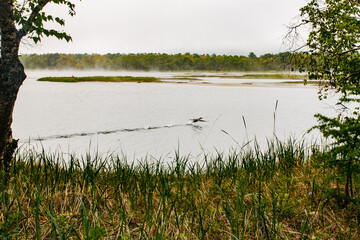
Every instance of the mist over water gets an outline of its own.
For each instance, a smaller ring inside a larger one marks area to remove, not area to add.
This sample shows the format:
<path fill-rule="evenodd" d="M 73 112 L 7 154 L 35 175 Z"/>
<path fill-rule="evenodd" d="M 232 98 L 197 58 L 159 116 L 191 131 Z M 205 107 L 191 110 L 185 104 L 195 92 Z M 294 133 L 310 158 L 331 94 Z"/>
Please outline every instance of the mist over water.
<path fill-rule="evenodd" d="M 80 155 L 88 151 L 94 151 L 124 154 L 131 158 L 141 158 L 148 156 L 163 158 L 173 156 L 176 150 L 182 155 L 190 154 L 195 157 L 203 153 L 227 152 L 233 148 L 238 148 L 248 140 L 252 141 L 256 138 L 259 143 L 264 146 L 267 138 L 272 138 L 275 131 L 277 137 L 283 139 L 294 136 L 300 139 L 304 134 L 309 141 L 319 137 L 318 133 L 305 134 L 316 122 L 313 116 L 315 113 L 332 114 L 335 98 L 320 102 L 317 97 L 317 88 L 309 86 L 287 85 L 250 87 L 234 85 L 226 86 L 207 84 L 141 83 L 102 83 L 98 82 L 68 83 L 37 82 L 38 77 L 53 76 L 147 76 L 167 78 L 187 74 L 185 73 L 147 72 L 63 71 L 31 71 L 21 88 L 15 108 L 13 128 L 14 136 L 20 139 L 20 143 L 51 151 L 59 150 Z M 226 79 L 202 77 L 203 82 L 225 83 L 255 82 L 260 80 L 226 78 Z M 203 117 L 207 122 L 192 123 L 189 119 Z M 278 104 L 274 130 L 274 111 L 277 100 Z M 243 118 L 247 124 L 245 129 Z"/>

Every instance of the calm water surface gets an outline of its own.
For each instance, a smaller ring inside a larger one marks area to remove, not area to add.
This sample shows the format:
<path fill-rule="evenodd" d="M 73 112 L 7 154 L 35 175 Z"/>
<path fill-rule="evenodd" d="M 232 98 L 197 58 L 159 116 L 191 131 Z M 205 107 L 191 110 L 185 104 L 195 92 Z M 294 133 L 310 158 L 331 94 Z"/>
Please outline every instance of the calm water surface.
<path fill-rule="evenodd" d="M 223 86 L 208 84 L 136 83 L 52 83 L 35 81 L 41 76 L 83 76 L 114 75 L 168 77 L 183 75 L 185 73 L 129 72 L 103 72 L 89 71 L 85 72 L 69 71 L 33 71 L 27 73 L 28 77 L 21 88 L 15 107 L 13 129 L 15 137 L 20 139 L 21 143 L 39 148 L 43 147 L 48 151 L 61 150 L 65 152 L 83 154 L 88 151 L 124 153 L 130 158 L 141 158 L 148 156 L 167 158 L 174 155 L 175 151 L 179 150 L 181 155 L 190 154 L 195 157 L 203 153 L 225 152 L 255 138 L 264 145 L 267 138 L 273 137 L 274 127 L 274 112 L 277 99 L 278 107 L 276 112 L 275 131 L 277 136 L 282 139 L 291 135 L 301 138 L 316 122 L 313 115 L 319 113 L 332 114 L 335 100 L 331 98 L 326 102 L 320 102 L 317 97 L 317 88 L 308 86 L 288 85 L 250 87 L 242 86 Z M 203 82 L 245 83 L 257 82 L 261 80 L 208 78 L 202 77 Z M 188 119 L 202 117 L 208 121 L 192 125 Z M 304 136 L 309 140 L 319 137 L 315 132 Z M 243 120 L 243 116 L 246 122 L 246 129 Z"/>

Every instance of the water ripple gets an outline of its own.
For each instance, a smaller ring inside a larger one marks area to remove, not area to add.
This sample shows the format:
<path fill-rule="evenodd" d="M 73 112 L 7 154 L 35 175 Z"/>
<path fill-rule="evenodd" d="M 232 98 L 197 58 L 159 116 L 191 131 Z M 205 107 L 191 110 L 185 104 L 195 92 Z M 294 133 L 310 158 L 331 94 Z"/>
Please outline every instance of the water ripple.
<path fill-rule="evenodd" d="M 28 139 L 28 141 L 41 141 L 57 139 L 67 139 L 75 137 L 82 137 L 96 135 L 106 135 L 113 134 L 121 132 L 135 132 L 146 131 L 162 129 L 169 128 L 174 128 L 179 127 L 190 126 L 194 127 L 194 124 L 188 123 L 184 124 L 178 124 L 172 125 L 174 124 L 169 124 L 161 126 L 157 126 L 151 127 L 153 126 L 147 126 L 139 128 L 128 128 L 112 130 L 105 131 L 91 132 L 73 133 L 69 134 L 53 135 L 40 137 L 32 138 Z"/>

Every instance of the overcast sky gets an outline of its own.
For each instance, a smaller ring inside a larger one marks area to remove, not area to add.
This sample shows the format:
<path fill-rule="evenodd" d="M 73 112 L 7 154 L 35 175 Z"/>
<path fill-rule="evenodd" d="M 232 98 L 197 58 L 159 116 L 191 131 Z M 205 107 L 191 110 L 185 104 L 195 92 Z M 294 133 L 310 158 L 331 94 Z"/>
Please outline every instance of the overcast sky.
<path fill-rule="evenodd" d="M 72 18 L 66 16 L 67 10 L 58 6 L 46 6 L 45 11 L 63 17 L 67 20 L 66 25 L 63 29 L 73 37 L 73 42 L 69 43 L 52 38 L 44 40 L 38 45 L 26 45 L 21 48 L 21 53 L 121 53 L 182 53 L 189 52 L 202 54 L 206 53 L 246 55 L 252 51 L 259 55 L 266 53 L 276 53 L 287 50 L 282 40 L 287 31 L 286 27 L 299 13 L 299 9 L 306 4 L 307 0 L 84 0 L 80 2 L 75 0 L 77 15 Z"/>

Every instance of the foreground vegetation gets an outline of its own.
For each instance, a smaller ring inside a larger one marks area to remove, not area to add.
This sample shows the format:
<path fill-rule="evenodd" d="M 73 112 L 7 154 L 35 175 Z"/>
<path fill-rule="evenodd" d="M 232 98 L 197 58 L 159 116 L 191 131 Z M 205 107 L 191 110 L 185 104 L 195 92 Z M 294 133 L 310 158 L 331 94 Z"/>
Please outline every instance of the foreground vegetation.
<path fill-rule="evenodd" d="M 38 79 L 38 81 L 59 82 L 70 82 L 74 83 L 79 82 L 155 82 L 160 81 L 160 79 L 153 77 L 142 77 L 122 76 L 114 76 L 116 77 L 108 76 L 102 76 L 82 77 L 77 77 L 71 76 L 73 77 L 46 77 Z"/>
<path fill-rule="evenodd" d="M 28 150 L 17 154 L 11 170 L 8 188 L 4 189 L 4 177 L 2 181 L 0 221 L 0 236 L 5 239 L 175 239 L 360 239 L 359 228 L 360 203 L 358 197 L 360 184 L 357 175 L 354 179 L 354 194 L 350 199 L 343 196 L 344 180 L 333 170 L 329 170 L 324 164 L 328 151 L 315 146 L 308 147 L 302 142 L 290 140 L 286 143 L 278 141 L 269 142 L 267 150 L 262 151 L 256 146 L 252 149 L 245 147 L 228 155 L 205 156 L 196 163 L 191 163 L 190 157 L 180 157 L 178 153 L 171 162 L 144 160 L 138 163 L 128 164 L 125 157 L 115 156 L 88 155 L 78 158 L 60 153 L 54 154 L 40 153 Z"/>
<path fill-rule="evenodd" d="M 34 54 L 21 56 L 21 61 L 26 69 L 77 69 L 81 70 L 92 69 L 121 70 L 125 70 L 148 71 L 152 70 L 157 71 L 286 71 L 291 70 L 293 59 L 291 53 L 286 52 L 277 54 L 265 54 L 259 57 L 252 53 L 248 56 L 204 54 L 204 55 L 186 53 L 172 54 L 149 53 L 135 54 L 108 54 L 104 55 L 94 54 L 48 54 L 38 55 Z"/>

